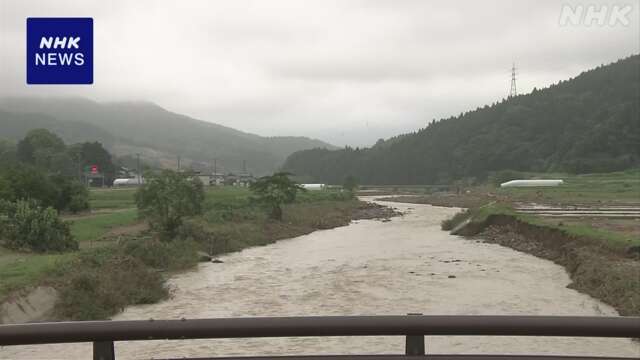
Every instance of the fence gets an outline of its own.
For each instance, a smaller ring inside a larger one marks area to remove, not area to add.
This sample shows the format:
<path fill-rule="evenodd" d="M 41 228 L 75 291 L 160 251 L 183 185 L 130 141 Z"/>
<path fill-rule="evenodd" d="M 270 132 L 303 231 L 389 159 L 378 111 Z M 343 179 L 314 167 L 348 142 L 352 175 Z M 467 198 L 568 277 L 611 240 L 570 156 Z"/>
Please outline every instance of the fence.
<path fill-rule="evenodd" d="M 526 356 L 504 355 L 447 355 L 425 354 L 425 336 L 443 335 L 454 336 L 527 336 L 640 338 L 640 318 L 636 317 L 501 316 L 427 316 L 410 314 L 406 316 L 340 316 L 318 317 L 272 317 L 175 320 L 101 321 L 0 325 L 0 346 L 33 344 L 93 342 L 93 359 L 98 360 L 115 360 L 114 341 L 131 341 L 233 338 L 281 337 L 371 336 L 404 336 L 406 340 L 405 353 L 396 355 L 358 355 L 259 357 L 245 357 L 233 359 L 316 359 L 329 360 L 355 358 L 363 360 L 404 358 L 425 358 L 435 360 L 504 360 L 508 359 L 539 360 L 616 359 L 609 357 Z"/>

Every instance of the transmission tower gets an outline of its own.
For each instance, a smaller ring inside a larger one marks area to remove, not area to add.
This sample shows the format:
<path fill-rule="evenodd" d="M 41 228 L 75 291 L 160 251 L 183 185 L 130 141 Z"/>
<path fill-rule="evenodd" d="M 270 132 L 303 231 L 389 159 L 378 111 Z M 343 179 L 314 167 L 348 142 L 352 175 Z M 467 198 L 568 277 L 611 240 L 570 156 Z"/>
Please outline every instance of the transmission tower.
<path fill-rule="evenodd" d="M 509 97 L 512 97 L 517 96 L 516 81 L 516 70 L 515 63 L 513 63 L 511 71 L 511 85 L 510 90 Z"/>

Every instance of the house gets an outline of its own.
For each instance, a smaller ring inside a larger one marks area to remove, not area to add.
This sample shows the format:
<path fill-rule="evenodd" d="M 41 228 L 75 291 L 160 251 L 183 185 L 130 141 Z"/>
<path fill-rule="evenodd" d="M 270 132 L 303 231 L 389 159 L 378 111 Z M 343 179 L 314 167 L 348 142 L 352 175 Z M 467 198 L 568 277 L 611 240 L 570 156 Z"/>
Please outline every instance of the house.
<path fill-rule="evenodd" d="M 222 173 L 217 173 L 215 172 L 210 175 L 210 179 L 209 183 L 210 185 L 219 186 L 224 185 L 225 181 L 225 175 Z"/>
<path fill-rule="evenodd" d="M 254 181 L 255 183 L 255 178 L 252 174 L 246 173 L 241 173 L 237 175 L 235 184 L 233 185 L 236 186 L 245 187 L 249 187 Z"/>

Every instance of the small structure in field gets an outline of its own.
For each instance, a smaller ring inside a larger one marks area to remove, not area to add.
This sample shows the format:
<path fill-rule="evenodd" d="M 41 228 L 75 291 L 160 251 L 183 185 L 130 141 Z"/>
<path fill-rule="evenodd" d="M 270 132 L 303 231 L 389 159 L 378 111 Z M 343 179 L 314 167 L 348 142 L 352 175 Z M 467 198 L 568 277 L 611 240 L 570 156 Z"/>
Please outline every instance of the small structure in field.
<path fill-rule="evenodd" d="M 301 184 L 302 187 L 307 190 L 324 190 L 326 186 L 325 184 Z"/>
<path fill-rule="evenodd" d="M 129 186 L 136 186 L 142 184 L 140 183 L 144 184 L 144 178 L 140 178 L 134 177 L 136 178 L 120 178 L 116 179 L 112 182 L 114 187 Z"/>
<path fill-rule="evenodd" d="M 540 179 L 538 180 L 512 180 L 501 184 L 500 187 L 547 187 L 558 186 L 563 184 L 563 180 L 549 179 Z"/>

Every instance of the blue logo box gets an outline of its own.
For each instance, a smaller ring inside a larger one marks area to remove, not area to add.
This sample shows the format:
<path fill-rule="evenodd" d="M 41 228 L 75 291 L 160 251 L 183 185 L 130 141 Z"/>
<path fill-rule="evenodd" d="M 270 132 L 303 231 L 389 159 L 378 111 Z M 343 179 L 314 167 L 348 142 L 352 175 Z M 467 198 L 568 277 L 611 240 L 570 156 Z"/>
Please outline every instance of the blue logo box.
<path fill-rule="evenodd" d="M 27 18 L 27 84 L 93 84 L 93 18 Z"/>

